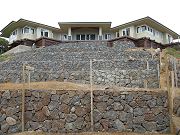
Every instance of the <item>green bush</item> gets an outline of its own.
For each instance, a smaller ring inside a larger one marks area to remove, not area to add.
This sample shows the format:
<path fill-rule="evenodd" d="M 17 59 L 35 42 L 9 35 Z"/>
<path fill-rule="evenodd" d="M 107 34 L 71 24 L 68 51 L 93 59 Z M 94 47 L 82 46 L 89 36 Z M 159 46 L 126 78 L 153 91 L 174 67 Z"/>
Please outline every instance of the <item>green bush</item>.
<path fill-rule="evenodd" d="M 10 55 L 0 55 L 0 62 L 8 60 L 11 58 Z"/>
<path fill-rule="evenodd" d="M 9 44 L 9 42 L 5 39 L 0 37 L 0 54 L 5 52 L 9 50 L 8 46 Z"/>
<path fill-rule="evenodd" d="M 166 53 L 171 55 L 177 58 L 180 58 L 180 50 L 176 48 L 166 48 Z"/>

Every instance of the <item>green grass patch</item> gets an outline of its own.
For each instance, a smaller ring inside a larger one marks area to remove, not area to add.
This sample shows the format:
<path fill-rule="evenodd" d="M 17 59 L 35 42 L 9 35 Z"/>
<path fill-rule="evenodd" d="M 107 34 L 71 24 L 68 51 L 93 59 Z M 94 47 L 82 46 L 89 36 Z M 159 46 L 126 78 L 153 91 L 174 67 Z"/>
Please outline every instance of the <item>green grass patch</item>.
<path fill-rule="evenodd" d="M 0 55 L 0 62 L 8 60 L 10 60 L 11 56 L 10 58 L 10 55 Z"/>
<path fill-rule="evenodd" d="M 167 48 L 165 49 L 167 54 L 169 54 L 177 58 L 180 58 L 180 50 L 175 48 Z"/>

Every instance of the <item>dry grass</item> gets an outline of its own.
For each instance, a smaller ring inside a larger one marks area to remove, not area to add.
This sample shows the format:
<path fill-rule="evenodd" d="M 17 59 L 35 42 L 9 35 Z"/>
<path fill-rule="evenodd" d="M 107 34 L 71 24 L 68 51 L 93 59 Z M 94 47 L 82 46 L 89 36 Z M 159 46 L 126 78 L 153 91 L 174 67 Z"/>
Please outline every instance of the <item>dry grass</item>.
<path fill-rule="evenodd" d="M 14 134 L 12 135 L 163 135 L 163 134 L 155 133 L 144 133 L 140 134 L 136 133 L 122 132 L 93 132 L 95 133 L 91 132 L 77 133 L 49 133 L 37 132 L 29 131 L 31 132 L 26 132 Z M 172 134 L 164 134 L 165 135 L 174 135 Z"/>
<path fill-rule="evenodd" d="M 174 97 L 180 97 L 180 88 L 175 88 L 173 89 L 174 91 Z"/>
<path fill-rule="evenodd" d="M 180 117 L 173 116 L 172 118 L 173 120 L 174 127 L 180 129 Z"/>
<path fill-rule="evenodd" d="M 90 91 L 90 85 L 88 84 L 80 84 L 68 82 L 61 82 L 53 81 L 49 81 L 47 82 L 32 82 L 30 85 L 30 89 L 39 90 L 79 90 Z M 167 91 L 164 89 L 154 89 L 136 88 L 131 88 L 123 87 L 111 86 L 113 87 L 105 86 L 93 85 L 92 89 L 95 90 L 100 90 L 117 91 L 152 91 L 152 92 Z M 2 83 L 4 84 L 0 84 L 0 90 L 16 90 L 29 89 L 29 85 L 27 83 L 24 85 L 20 83 L 19 84 L 15 83 Z"/>
<path fill-rule="evenodd" d="M 48 82 L 32 82 L 30 85 L 30 89 L 45 90 L 89 90 L 90 86 L 89 85 L 77 84 L 69 82 L 62 82 L 50 81 Z M 14 83 L 2 83 L 4 84 L 0 84 L 0 90 L 20 90 L 24 88 L 27 89 L 29 88 L 29 85 L 27 83 L 24 85 L 21 83 L 18 84 Z"/>

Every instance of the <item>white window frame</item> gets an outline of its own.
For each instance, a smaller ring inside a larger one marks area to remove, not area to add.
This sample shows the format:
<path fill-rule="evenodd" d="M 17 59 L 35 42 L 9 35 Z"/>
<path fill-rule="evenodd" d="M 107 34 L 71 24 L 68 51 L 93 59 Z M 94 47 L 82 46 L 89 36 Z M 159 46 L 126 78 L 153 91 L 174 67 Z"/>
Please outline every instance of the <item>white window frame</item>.
<path fill-rule="evenodd" d="M 141 28 L 142 27 L 138 26 L 136 28 L 136 33 L 141 33 Z M 138 29 L 139 29 L 139 30 L 138 31 Z"/>
<path fill-rule="evenodd" d="M 122 29 L 122 36 L 126 36 L 130 36 L 130 27 L 126 27 L 128 28 Z M 127 29 L 129 29 L 129 35 L 127 35 Z M 125 32 L 125 35 L 124 34 L 123 32 Z"/>
<path fill-rule="evenodd" d="M 111 34 L 109 33 L 105 33 L 104 36 L 104 40 L 108 40 L 111 39 Z"/>
<path fill-rule="evenodd" d="M 89 34 L 91 33 L 85 34 L 79 34 L 80 33 L 76 34 L 76 36 L 75 37 L 77 41 L 77 35 L 79 35 L 79 39 L 80 38 L 78 41 L 85 41 L 96 40 L 96 34 L 91 34 L 93 33 Z M 85 35 L 85 38 L 86 39 L 82 40 L 82 36 L 84 36 Z M 92 39 L 92 36 L 94 36 L 94 39 Z M 87 39 L 87 37 L 88 37 L 88 38 Z"/>
<path fill-rule="evenodd" d="M 143 32 L 147 31 L 147 27 L 149 26 L 146 25 L 141 25 L 141 32 Z M 145 27 L 145 30 L 143 30 L 143 27 Z"/>
<path fill-rule="evenodd" d="M 167 38 L 168 36 L 168 43 L 172 43 L 173 41 L 173 40 L 172 36 L 168 34 Z"/>
<path fill-rule="evenodd" d="M 87 34 L 86 35 L 86 40 L 88 41 L 91 40 L 89 41 L 94 40 L 96 39 L 96 34 L 91 34 L 93 33 L 89 34 L 91 33 Z M 92 35 L 94 35 L 94 39 L 92 39 Z M 87 39 L 88 36 L 89 39 Z"/>
<path fill-rule="evenodd" d="M 67 34 L 63 34 L 63 40 L 67 40 L 68 39 L 68 35 Z"/>
<path fill-rule="evenodd" d="M 18 32 L 16 28 L 11 34 L 12 36 L 16 36 Z"/>
<path fill-rule="evenodd" d="M 85 41 L 86 40 L 86 34 L 81 34 L 76 34 L 76 40 L 77 40 L 80 41 Z M 84 39 L 85 40 L 82 40 L 82 36 L 85 36 Z M 79 35 L 79 38 L 81 39 L 78 40 L 77 37 Z"/>
<path fill-rule="evenodd" d="M 23 28 L 23 34 L 29 34 L 30 32 L 30 28 L 26 26 Z M 25 31 L 25 29 L 28 29 L 28 32 Z"/>
<path fill-rule="evenodd" d="M 49 30 L 43 29 L 41 29 L 40 33 L 41 31 L 41 37 L 49 37 L 49 33 L 50 35 Z M 46 33 L 48 33 L 48 36 L 45 36 Z M 43 34 L 42 35 L 42 33 L 43 33 Z"/>
<path fill-rule="evenodd" d="M 145 24 L 141 25 L 140 25 L 136 27 L 136 31 L 137 35 L 138 33 L 147 32 L 148 30 L 148 28 L 149 26 Z M 143 31 L 142 27 L 146 26 L 145 27 L 147 28 Z M 139 27 L 139 31 L 137 30 Z"/>
<path fill-rule="evenodd" d="M 120 37 L 120 33 L 118 32 L 116 32 L 116 38 L 119 38 Z"/>
<path fill-rule="evenodd" d="M 27 26 L 26 26 L 22 28 L 21 31 L 22 34 L 31 34 L 35 34 L 35 28 Z M 30 30 L 26 33 L 25 33 L 25 28 L 28 28 Z M 33 33 L 32 31 L 33 29 Z"/>
<path fill-rule="evenodd" d="M 35 34 L 35 29 L 31 27 L 30 30 L 30 34 Z"/>

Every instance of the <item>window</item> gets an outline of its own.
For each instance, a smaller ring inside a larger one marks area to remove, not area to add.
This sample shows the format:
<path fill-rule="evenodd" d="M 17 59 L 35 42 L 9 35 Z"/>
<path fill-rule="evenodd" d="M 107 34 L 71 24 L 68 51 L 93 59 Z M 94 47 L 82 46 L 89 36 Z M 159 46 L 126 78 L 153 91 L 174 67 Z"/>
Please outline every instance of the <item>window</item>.
<path fill-rule="evenodd" d="M 49 32 L 47 30 L 41 29 L 41 36 L 48 37 L 49 37 Z"/>
<path fill-rule="evenodd" d="M 150 32 L 153 32 L 153 29 L 151 27 Z"/>
<path fill-rule="evenodd" d="M 137 33 L 140 33 L 141 29 L 140 27 L 137 27 Z"/>
<path fill-rule="evenodd" d="M 122 35 L 125 36 L 130 36 L 130 28 L 127 28 L 122 31 L 123 32 Z"/>
<path fill-rule="evenodd" d="M 147 27 L 145 26 L 140 27 L 142 28 L 142 32 L 146 31 L 147 29 Z"/>
<path fill-rule="evenodd" d="M 127 28 L 126 31 L 126 35 L 129 36 L 130 36 L 130 28 Z"/>
<path fill-rule="evenodd" d="M 29 28 L 27 27 L 24 28 L 24 33 L 29 33 Z"/>
<path fill-rule="evenodd" d="M 86 36 L 86 40 L 95 40 L 95 34 L 87 34 Z"/>
<path fill-rule="evenodd" d="M 42 29 L 41 32 L 41 36 L 45 35 L 42 33 L 44 33 Z"/>
<path fill-rule="evenodd" d="M 88 36 L 84 34 L 77 34 L 76 36 L 76 40 L 88 40 L 86 39 L 91 40 L 88 38 L 91 38 L 91 36 Z"/>
<path fill-rule="evenodd" d="M 91 40 L 95 40 L 95 34 L 91 34 L 90 38 Z"/>
<path fill-rule="evenodd" d="M 171 43 L 172 42 L 172 38 L 169 34 L 168 36 L 168 43 Z"/>
<path fill-rule="evenodd" d="M 83 34 L 77 34 L 76 36 L 76 40 L 95 40 L 95 34 L 85 34 L 87 35 Z"/>
<path fill-rule="evenodd" d="M 104 37 L 105 40 L 107 40 L 111 39 L 111 34 L 105 34 Z"/>
<path fill-rule="evenodd" d="M 85 35 L 83 33 L 81 36 L 81 40 L 85 40 Z"/>
<path fill-rule="evenodd" d="M 35 29 L 31 28 L 31 32 L 29 33 L 34 34 L 35 33 Z"/>
<path fill-rule="evenodd" d="M 67 34 L 63 35 L 63 39 L 66 40 L 67 40 L 67 35 L 65 35 Z"/>
<path fill-rule="evenodd" d="M 123 31 L 123 36 L 127 35 L 126 34 L 126 31 L 124 29 Z"/>
<path fill-rule="evenodd" d="M 108 34 L 105 34 L 104 38 L 107 40 L 108 38 Z"/>
<path fill-rule="evenodd" d="M 119 32 L 116 32 L 116 37 L 120 37 Z"/>
<path fill-rule="evenodd" d="M 22 32 L 22 34 L 30 33 L 31 34 L 35 34 L 35 29 L 30 27 L 27 27 L 27 26 L 23 28 L 21 32 Z"/>
<path fill-rule="evenodd" d="M 12 35 L 17 35 L 17 30 L 14 30 L 12 33 Z"/>
<path fill-rule="evenodd" d="M 68 40 L 71 40 L 72 38 L 72 36 L 68 36 Z"/>
<path fill-rule="evenodd" d="M 86 40 L 90 40 L 90 36 L 92 35 L 88 34 L 86 36 Z"/>
<path fill-rule="evenodd" d="M 76 35 L 76 40 L 80 40 L 80 35 Z"/>
<path fill-rule="evenodd" d="M 48 37 L 48 32 L 44 32 L 44 36 L 47 37 Z"/>

